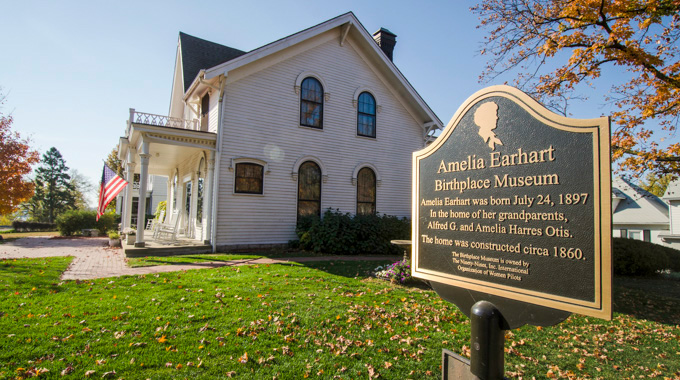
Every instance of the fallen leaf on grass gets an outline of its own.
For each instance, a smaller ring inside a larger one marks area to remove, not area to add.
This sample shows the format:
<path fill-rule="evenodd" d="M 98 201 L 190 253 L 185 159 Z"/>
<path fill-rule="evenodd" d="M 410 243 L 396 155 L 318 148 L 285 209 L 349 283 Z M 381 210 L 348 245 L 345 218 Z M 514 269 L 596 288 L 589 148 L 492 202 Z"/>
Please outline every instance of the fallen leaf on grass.
<path fill-rule="evenodd" d="M 61 376 L 65 376 L 73 372 L 75 368 L 69 365 L 65 369 L 61 371 Z"/>
<path fill-rule="evenodd" d="M 246 351 L 242 356 L 237 359 L 237 360 L 239 363 L 244 364 L 248 362 L 248 355 Z"/>

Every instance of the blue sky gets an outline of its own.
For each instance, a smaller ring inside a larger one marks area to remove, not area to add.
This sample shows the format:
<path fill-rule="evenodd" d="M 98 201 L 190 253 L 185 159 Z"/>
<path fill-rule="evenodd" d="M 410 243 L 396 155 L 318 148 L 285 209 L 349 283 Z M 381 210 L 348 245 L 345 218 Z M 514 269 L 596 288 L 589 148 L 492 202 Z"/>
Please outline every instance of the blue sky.
<path fill-rule="evenodd" d="M 479 19 L 468 10 L 476 2 L 462 1 L 332 1 L 303 2 L 283 0 L 277 1 L 38 1 L 26 0 L 3 3 L 0 19 L 3 57 L 0 61 L 0 86 L 7 97 L 2 113 L 13 113 L 15 130 L 32 139 L 33 145 L 42 154 L 54 145 L 62 154 L 68 166 L 84 175 L 95 185 L 100 180 L 103 161 L 123 134 L 130 108 L 149 113 L 164 114 L 168 112 L 177 41 L 180 31 L 221 44 L 248 51 L 349 11 L 353 12 L 370 33 L 384 26 L 398 35 L 393 61 L 439 117 L 446 124 L 463 101 L 474 92 L 491 84 L 499 84 L 511 77 L 484 84 L 477 83 L 487 59 L 477 54 L 485 33 L 475 28 Z M 579 118 L 597 117 L 611 111 L 590 102 L 573 106 L 571 116 Z M 93 204 L 97 194 L 91 194 L 90 199 Z"/>

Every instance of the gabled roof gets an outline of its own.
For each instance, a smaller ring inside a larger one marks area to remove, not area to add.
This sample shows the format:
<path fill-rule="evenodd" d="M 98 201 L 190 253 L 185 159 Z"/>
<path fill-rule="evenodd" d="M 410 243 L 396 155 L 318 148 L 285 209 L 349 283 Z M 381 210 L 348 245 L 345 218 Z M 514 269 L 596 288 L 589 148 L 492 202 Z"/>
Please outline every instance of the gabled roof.
<path fill-rule="evenodd" d="M 205 40 L 180 32 L 179 37 L 183 75 L 183 81 L 184 91 L 187 91 L 198 74 L 200 70 L 213 67 L 245 54 L 246 52 Z"/>
<path fill-rule="evenodd" d="M 357 19 L 352 11 L 341 15 L 301 31 L 240 55 L 235 56 L 231 59 L 212 66 L 201 67 L 200 69 L 206 69 L 205 78 L 210 79 L 225 74 L 232 70 L 256 61 L 321 34 L 337 27 L 343 27 L 343 39 L 350 33 L 368 50 L 371 51 L 372 59 L 387 74 L 388 80 L 394 84 L 398 84 L 400 95 L 404 96 L 419 107 L 423 117 L 429 119 L 439 130 L 444 129 L 441 121 L 392 61 L 388 58 L 375 41 L 372 36 Z M 187 89 L 187 75 L 185 75 L 185 93 Z"/>
<path fill-rule="evenodd" d="M 668 225 L 669 221 L 668 210 L 668 206 L 658 197 L 631 183 L 621 178 L 615 178 L 612 182 L 612 192 L 618 197 L 624 198 L 618 204 L 615 210 L 613 210 L 613 224 L 663 224 Z"/>

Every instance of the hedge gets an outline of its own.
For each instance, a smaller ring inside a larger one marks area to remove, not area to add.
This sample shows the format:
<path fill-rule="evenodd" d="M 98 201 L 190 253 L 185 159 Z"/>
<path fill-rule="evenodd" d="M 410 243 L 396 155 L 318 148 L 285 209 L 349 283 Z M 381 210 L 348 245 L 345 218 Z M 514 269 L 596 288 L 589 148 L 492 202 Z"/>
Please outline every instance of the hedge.
<path fill-rule="evenodd" d="M 80 233 L 84 229 L 95 229 L 99 230 L 100 234 L 104 234 L 111 230 L 116 230 L 121 217 L 113 213 L 107 213 L 102 215 L 98 221 L 96 219 L 96 211 L 80 210 L 70 210 L 60 215 L 56 221 L 57 228 L 63 236 L 69 236 Z"/>
<path fill-rule="evenodd" d="M 47 231 L 53 231 L 56 229 L 56 225 L 53 223 L 31 222 L 14 220 L 12 223 L 12 228 L 17 232 L 26 232 Z"/>
<path fill-rule="evenodd" d="M 329 209 L 324 213 L 323 218 L 312 217 L 299 219 L 296 231 L 300 240 L 292 243 L 306 250 L 331 254 L 344 254 L 349 255 L 370 254 L 403 255 L 403 250 L 389 242 L 394 239 L 410 239 L 410 220 L 386 215 L 359 215 L 353 216 L 348 213 L 343 213 Z"/>
<path fill-rule="evenodd" d="M 612 247 L 613 255 L 613 272 L 618 275 L 641 276 L 649 276 L 664 270 L 680 271 L 680 251 L 671 248 L 648 242 L 638 240 L 623 238 L 614 238 Z"/>

